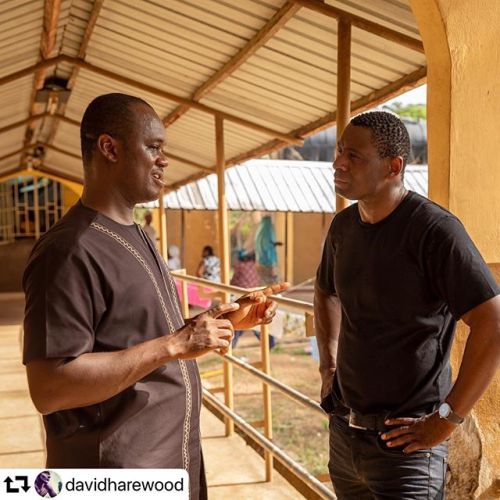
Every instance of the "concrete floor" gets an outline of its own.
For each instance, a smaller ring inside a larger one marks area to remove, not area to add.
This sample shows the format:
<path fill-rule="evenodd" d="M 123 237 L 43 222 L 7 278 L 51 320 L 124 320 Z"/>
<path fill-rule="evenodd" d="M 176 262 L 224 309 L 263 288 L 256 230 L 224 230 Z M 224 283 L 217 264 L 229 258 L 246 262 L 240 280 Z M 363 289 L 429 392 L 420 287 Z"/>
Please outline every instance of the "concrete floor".
<path fill-rule="evenodd" d="M 31 402 L 28 391 L 25 370 L 21 362 L 21 329 L 23 305 L 22 295 L 0 294 L 0 468 L 13 468 L 18 467 L 43 468 L 45 459 L 43 431 L 40 418 Z M 304 498 L 275 471 L 272 483 L 264 482 L 264 460 L 238 436 L 224 438 L 224 424 L 204 408 L 202 412 L 201 426 L 203 447 L 206 465 L 210 499 L 217 500 L 240 498 L 247 500 L 260 499 L 278 500 Z"/>

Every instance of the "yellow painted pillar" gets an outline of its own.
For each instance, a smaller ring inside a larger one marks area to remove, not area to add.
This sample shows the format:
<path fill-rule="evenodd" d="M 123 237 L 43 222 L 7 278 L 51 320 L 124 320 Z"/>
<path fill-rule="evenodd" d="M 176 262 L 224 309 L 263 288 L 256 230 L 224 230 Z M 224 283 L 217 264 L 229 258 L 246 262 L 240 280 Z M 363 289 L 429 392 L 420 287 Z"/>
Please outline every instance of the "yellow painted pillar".
<path fill-rule="evenodd" d="M 168 258 L 168 249 L 167 232 L 166 217 L 164 201 L 164 191 L 162 190 L 159 200 L 159 217 L 160 239 L 160 253 L 166 261 Z"/>
<path fill-rule="evenodd" d="M 33 176 L 33 194 L 34 212 L 35 238 L 37 241 L 40 237 L 40 211 L 39 200 L 38 183 L 39 179 L 37 176 Z"/>
<path fill-rule="evenodd" d="M 282 212 L 274 212 L 274 225 L 275 229 L 276 241 L 282 243 L 282 245 L 276 246 L 276 250 L 278 261 L 278 272 L 279 280 L 281 281 L 285 278 L 286 272 L 286 246 L 285 248 L 286 240 L 286 213 Z"/>
<path fill-rule="evenodd" d="M 264 425 L 264 434 L 268 439 L 272 440 L 273 436 L 272 405 L 271 388 L 268 384 L 264 383 L 262 384 L 263 392 L 263 403 Z M 269 325 L 262 325 L 261 328 L 261 339 L 260 337 L 261 349 L 262 370 L 266 375 L 271 375 L 269 339 Z M 265 467 L 265 477 L 267 482 L 272 481 L 273 471 L 273 456 L 269 451 L 264 451 Z"/>
<path fill-rule="evenodd" d="M 221 266 L 221 282 L 229 285 L 230 277 L 229 232 L 227 206 L 225 192 L 225 162 L 224 139 L 224 123 L 221 115 L 216 115 L 215 119 L 216 139 L 216 164 L 218 195 L 218 210 L 219 250 Z M 224 397 L 226 406 L 233 410 L 234 407 L 233 382 L 233 369 L 231 363 L 223 360 L 224 384 Z M 225 428 L 226 436 L 231 436 L 234 432 L 234 422 L 230 419 L 225 417 Z M 224 293 L 223 302 L 230 302 L 229 294 Z M 230 346 L 229 353 L 231 354 L 232 350 Z"/>
<path fill-rule="evenodd" d="M 294 212 L 287 212 L 286 215 L 286 271 L 285 280 L 293 284 L 294 282 L 294 272 L 293 274 L 294 266 Z"/>
<path fill-rule="evenodd" d="M 337 61 L 337 99 L 336 122 L 336 140 L 339 141 L 344 130 L 349 122 L 350 116 L 350 77 L 351 55 L 351 26 L 349 22 L 339 17 L 338 24 Z M 336 194 L 336 213 L 348 206 L 348 200 Z"/>

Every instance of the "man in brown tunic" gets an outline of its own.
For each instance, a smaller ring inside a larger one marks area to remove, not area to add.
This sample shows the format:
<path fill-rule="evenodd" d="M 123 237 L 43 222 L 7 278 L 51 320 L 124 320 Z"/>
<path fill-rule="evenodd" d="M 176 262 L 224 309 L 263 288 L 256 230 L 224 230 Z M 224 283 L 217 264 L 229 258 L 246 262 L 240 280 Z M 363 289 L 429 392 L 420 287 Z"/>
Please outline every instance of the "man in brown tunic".
<path fill-rule="evenodd" d="M 201 402 L 201 384 L 195 358 L 215 349 L 227 350 L 234 330 L 272 321 L 276 305 L 267 297 L 286 288 L 286 283 L 251 294 L 234 304 L 223 304 L 185 323 L 180 310 L 178 296 L 170 272 L 151 241 L 138 225 L 133 223 L 134 204 L 158 199 L 164 184 L 163 175 L 168 163 L 164 151 L 166 130 L 154 110 L 141 99 L 121 94 L 108 94 L 95 99 L 86 110 L 81 125 L 81 135 L 85 182 L 81 200 L 37 243 L 30 257 L 23 280 L 26 299 L 24 330 L 24 355 L 31 395 L 37 409 L 43 414 L 47 437 L 47 467 L 88 468 L 183 468 L 189 471 L 191 499 L 204 498 L 206 493 L 200 444 L 199 421 Z"/>

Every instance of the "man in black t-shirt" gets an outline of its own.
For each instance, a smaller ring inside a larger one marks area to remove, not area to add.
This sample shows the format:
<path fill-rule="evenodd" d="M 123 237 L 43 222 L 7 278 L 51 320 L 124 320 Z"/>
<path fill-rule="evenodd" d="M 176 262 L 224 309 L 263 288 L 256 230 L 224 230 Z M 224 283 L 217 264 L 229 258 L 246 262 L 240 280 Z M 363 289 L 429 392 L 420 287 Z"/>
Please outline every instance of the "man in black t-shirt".
<path fill-rule="evenodd" d="M 459 220 L 449 212 L 423 197 L 406 190 L 403 183 L 404 168 L 410 149 L 409 135 L 400 119 L 391 113 L 377 111 L 359 115 L 352 120 L 339 140 L 334 166 L 336 193 L 358 202 L 337 214 L 329 230 L 317 276 L 315 292 L 315 315 L 322 381 L 322 406 L 330 415 L 330 476 L 339 499 L 403 498 L 408 499 L 443 498 L 447 440 L 485 390 L 497 369 L 500 353 L 500 302 L 499 289 L 488 268 Z M 449 357 L 456 323 L 460 318 L 471 328 L 457 382 L 452 387 Z"/>

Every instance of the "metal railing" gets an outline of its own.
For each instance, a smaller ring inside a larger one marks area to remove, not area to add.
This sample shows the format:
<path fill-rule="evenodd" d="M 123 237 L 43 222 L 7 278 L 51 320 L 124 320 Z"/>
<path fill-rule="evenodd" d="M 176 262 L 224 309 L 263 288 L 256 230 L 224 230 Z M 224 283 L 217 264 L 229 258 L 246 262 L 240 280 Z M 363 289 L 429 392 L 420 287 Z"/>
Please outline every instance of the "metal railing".
<path fill-rule="evenodd" d="M 298 477 L 321 498 L 335 499 L 335 494 L 315 477 L 272 442 L 272 413 L 271 388 L 276 389 L 293 401 L 304 406 L 325 418 L 325 414 L 317 402 L 293 388 L 274 378 L 270 374 L 269 326 L 261 325 L 260 343 L 261 347 L 261 370 L 233 356 L 231 347 L 227 355 L 222 356 L 224 363 L 224 404 L 204 388 L 204 399 L 223 414 L 226 423 L 226 436 L 231 434 L 232 425 L 236 424 L 239 429 L 259 444 L 264 450 L 266 481 L 272 481 L 273 459 L 277 460 L 287 469 Z M 262 381 L 264 418 L 263 435 L 256 430 L 240 416 L 234 412 L 233 397 L 232 370 L 233 366 L 252 375 Z M 188 294 L 187 284 L 190 283 L 219 292 L 240 297 L 250 291 L 242 288 L 210 281 L 196 277 L 187 275 L 185 270 L 172 271 L 173 277 L 181 282 L 181 295 L 183 314 L 186 319 L 189 315 Z M 306 335 L 313 335 L 313 305 L 309 303 L 279 296 L 272 296 L 282 309 L 305 315 Z M 232 422 L 231 427 L 227 425 L 228 421 Z"/>

